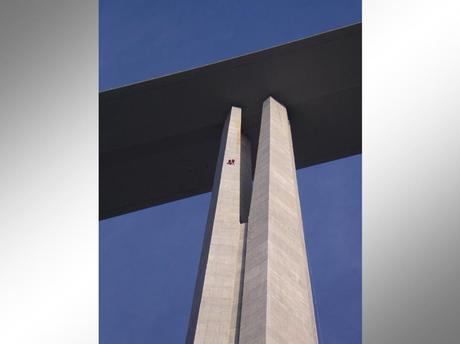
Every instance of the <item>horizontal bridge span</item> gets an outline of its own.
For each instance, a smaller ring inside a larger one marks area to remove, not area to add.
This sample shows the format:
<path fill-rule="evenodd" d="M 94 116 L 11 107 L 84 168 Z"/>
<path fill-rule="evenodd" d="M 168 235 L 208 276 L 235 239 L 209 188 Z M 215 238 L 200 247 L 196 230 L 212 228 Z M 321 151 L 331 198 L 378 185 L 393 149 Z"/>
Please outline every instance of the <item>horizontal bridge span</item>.
<path fill-rule="evenodd" d="M 296 167 L 301 168 L 361 153 L 361 50 L 361 23 L 350 26 L 251 54 L 183 72 L 107 91 L 100 93 L 99 129 L 100 133 L 100 219 L 107 218 L 210 191 L 218 154 L 221 131 L 231 106 L 241 107 L 243 111 L 242 131 L 252 144 L 253 160 L 256 154 L 263 100 L 271 95 L 287 107 L 292 130 Z"/>

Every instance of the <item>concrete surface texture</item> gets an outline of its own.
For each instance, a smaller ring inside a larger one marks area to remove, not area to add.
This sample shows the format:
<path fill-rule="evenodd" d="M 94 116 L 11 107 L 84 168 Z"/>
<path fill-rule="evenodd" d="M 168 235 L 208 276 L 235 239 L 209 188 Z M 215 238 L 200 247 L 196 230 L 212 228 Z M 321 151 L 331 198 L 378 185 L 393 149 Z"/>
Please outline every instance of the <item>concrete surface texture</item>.
<path fill-rule="evenodd" d="M 293 343 L 318 344 L 312 296 L 297 183 L 291 130 L 286 108 L 270 96 L 263 104 L 260 131 L 253 184 L 251 178 L 251 153 L 250 143 L 241 133 L 241 109 L 233 107 L 224 127 L 205 236 L 187 342 L 192 343 L 238 343 L 242 344 Z"/>
<path fill-rule="evenodd" d="M 240 217 L 249 212 L 240 208 L 249 206 L 249 196 L 251 180 L 250 153 L 249 144 L 241 134 L 241 109 L 232 106 L 230 114 L 224 127 L 213 189 L 198 278 L 195 293 L 194 307 L 191 318 L 187 342 L 204 343 L 235 343 L 237 335 L 237 324 L 240 305 L 240 294 L 245 224 L 240 224 Z M 248 166 L 242 167 L 241 161 Z"/>
<path fill-rule="evenodd" d="M 262 117 L 248 227 L 241 323 L 239 344 L 271 343 L 317 343 L 317 337 L 313 303 L 309 275 L 298 191 L 290 126 L 285 107 L 270 97 L 263 104 Z"/>

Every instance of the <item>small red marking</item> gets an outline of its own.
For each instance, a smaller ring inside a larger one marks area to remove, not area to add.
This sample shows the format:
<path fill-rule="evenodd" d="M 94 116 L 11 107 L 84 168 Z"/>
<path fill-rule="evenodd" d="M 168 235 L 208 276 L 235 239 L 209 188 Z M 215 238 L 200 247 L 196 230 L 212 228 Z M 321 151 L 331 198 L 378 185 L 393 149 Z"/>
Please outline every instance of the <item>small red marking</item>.
<path fill-rule="evenodd" d="M 234 165 L 235 161 L 234 159 L 229 159 L 227 162 L 228 165 Z"/>

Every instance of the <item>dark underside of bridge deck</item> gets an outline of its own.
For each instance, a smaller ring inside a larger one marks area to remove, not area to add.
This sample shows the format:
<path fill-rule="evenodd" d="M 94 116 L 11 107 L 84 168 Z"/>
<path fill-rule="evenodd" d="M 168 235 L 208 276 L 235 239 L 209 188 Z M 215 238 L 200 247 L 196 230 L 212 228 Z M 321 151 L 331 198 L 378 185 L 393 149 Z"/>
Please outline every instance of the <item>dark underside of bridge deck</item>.
<path fill-rule="evenodd" d="M 100 219 L 107 218 L 210 191 L 218 152 L 221 130 L 232 105 L 243 108 L 243 132 L 251 141 L 255 161 L 262 104 L 268 96 L 272 96 L 287 107 L 292 128 L 296 166 L 301 168 L 361 153 L 361 23 L 226 61 L 100 93 Z"/>

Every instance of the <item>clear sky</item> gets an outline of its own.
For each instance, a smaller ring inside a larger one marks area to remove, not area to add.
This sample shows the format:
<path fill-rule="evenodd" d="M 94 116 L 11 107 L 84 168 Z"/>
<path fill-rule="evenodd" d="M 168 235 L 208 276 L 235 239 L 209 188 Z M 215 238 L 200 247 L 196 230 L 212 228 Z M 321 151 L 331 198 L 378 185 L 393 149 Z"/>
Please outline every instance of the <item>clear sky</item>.
<path fill-rule="evenodd" d="M 100 0 L 100 89 L 104 90 L 135 82 L 168 74 L 280 44 L 321 32 L 361 21 L 361 0 L 273 1 L 229 1 Z M 106 220 L 100 223 L 100 334 L 102 344 L 183 343 L 185 336 L 209 202 L 210 194 L 205 194 Z M 361 343 L 361 155 L 303 169 L 298 171 L 298 180 L 317 316 L 320 344 Z"/>

